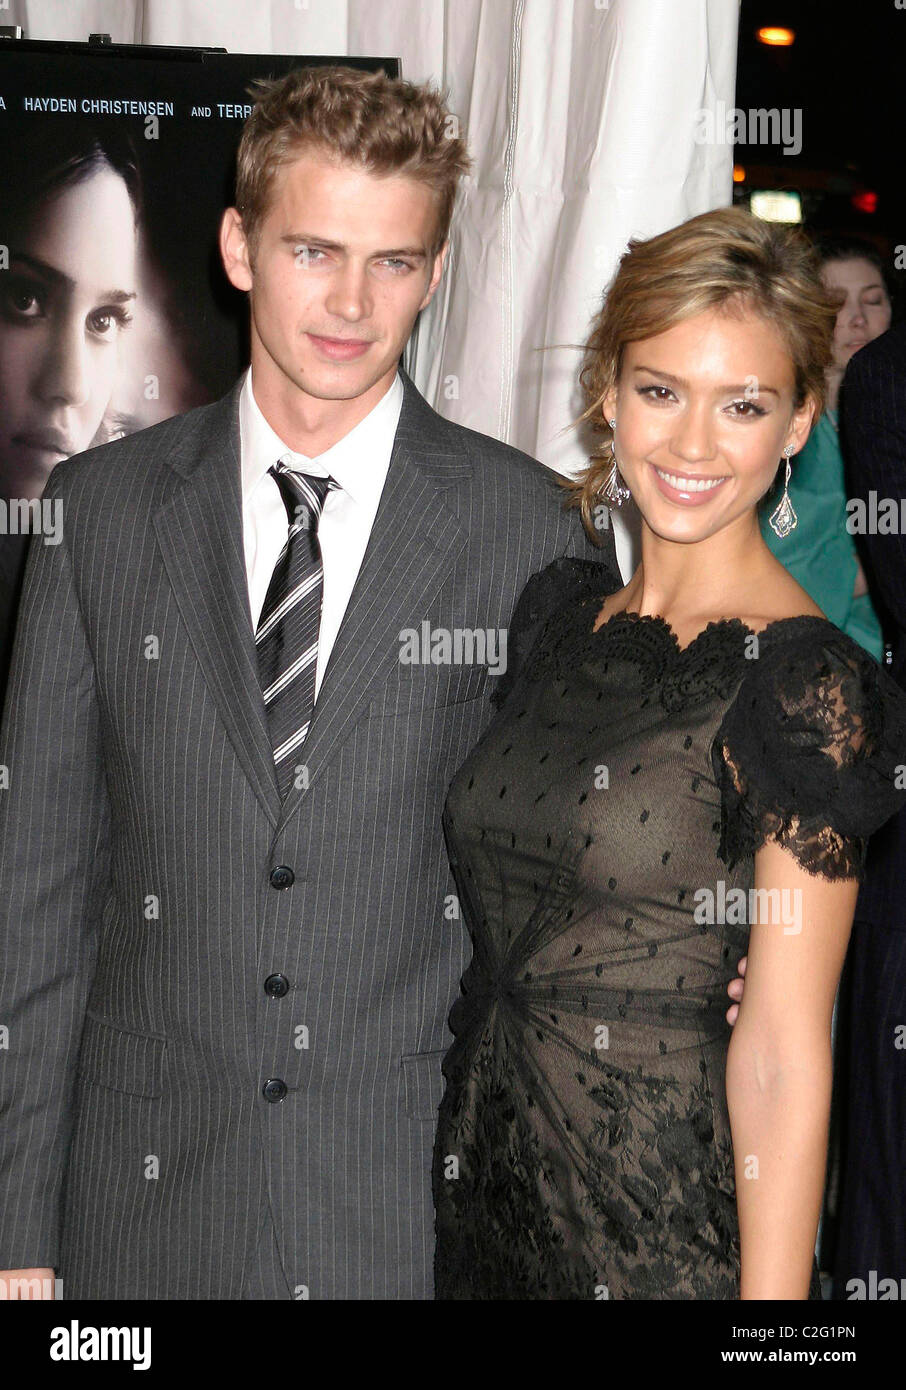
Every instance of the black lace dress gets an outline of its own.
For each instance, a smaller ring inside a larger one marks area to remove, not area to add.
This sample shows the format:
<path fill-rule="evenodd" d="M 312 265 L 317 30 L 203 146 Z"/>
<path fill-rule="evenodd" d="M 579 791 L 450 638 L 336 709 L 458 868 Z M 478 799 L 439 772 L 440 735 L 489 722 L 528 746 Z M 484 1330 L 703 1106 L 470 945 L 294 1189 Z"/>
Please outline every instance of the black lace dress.
<path fill-rule="evenodd" d="M 605 595 L 622 586 L 619 578 L 595 562 L 562 558 L 532 578 L 521 595 L 509 633 L 509 668 L 494 692 L 497 715 L 451 784 L 444 814 L 445 833 L 473 956 L 449 1020 L 455 1041 L 448 1053 L 432 1175 L 436 1208 L 436 1297 L 443 1299 L 733 1299 L 739 1297 L 739 1235 L 724 1071 L 729 1041 L 726 988 L 747 945 L 746 910 L 756 848 L 772 836 L 815 874 L 860 877 L 866 837 L 902 804 L 895 767 L 906 762 L 906 697 L 865 651 L 822 617 L 777 620 L 757 635 L 736 618 L 711 624 L 684 650 L 664 619 L 619 613 L 592 632 Z M 815 1269 L 810 1298 L 821 1297 Z"/>

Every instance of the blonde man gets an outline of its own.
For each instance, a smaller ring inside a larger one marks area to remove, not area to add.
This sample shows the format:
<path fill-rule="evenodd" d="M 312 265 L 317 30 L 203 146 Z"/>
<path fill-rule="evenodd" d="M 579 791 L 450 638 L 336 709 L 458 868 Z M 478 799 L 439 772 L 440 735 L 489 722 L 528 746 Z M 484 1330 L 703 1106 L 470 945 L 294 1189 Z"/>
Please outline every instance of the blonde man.
<path fill-rule="evenodd" d="M 45 493 L 64 502 L 64 542 L 30 551 L 0 745 L 11 783 L 0 797 L 0 1022 L 9 1032 L 0 1060 L 0 1268 L 61 1276 L 64 1297 L 118 1299 L 431 1298 L 433 1235 L 429 1172 L 449 1012 L 468 953 L 445 853 L 439 814 L 450 777 L 491 717 L 488 696 L 506 665 L 505 628 L 527 577 L 563 554 L 614 560 L 609 532 L 597 552 L 566 512 L 547 469 L 512 448 L 441 419 L 398 367 L 403 345 L 442 277 L 456 185 L 468 162 L 441 98 L 430 89 L 342 68 L 318 68 L 262 85 L 239 148 L 236 206 L 225 212 L 219 242 L 228 279 L 250 297 L 251 367 L 223 400 L 59 464 Z"/>

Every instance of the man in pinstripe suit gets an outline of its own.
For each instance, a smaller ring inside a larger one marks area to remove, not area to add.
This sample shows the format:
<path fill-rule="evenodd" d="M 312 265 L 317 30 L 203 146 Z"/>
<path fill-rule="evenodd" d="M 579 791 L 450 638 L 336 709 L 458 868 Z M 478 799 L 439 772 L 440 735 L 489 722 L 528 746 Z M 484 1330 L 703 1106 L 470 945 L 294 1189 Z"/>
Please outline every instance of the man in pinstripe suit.
<path fill-rule="evenodd" d="M 442 420 L 396 365 L 415 319 L 441 279 L 453 192 L 466 157 L 437 95 L 380 76 L 317 68 L 263 88 L 240 147 L 236 207 L 225 214 L 220 243 L 229 279 L 251 295 L 251 370 L 223 400 L 58 465 L 44 495 L 63 500 L 63 543 L 30 551 L 0 743 L 10 785 L 0 793 L 0 1097 L 0 1268 L 56 1270 L 64 1298 L 430 1298 L 433 1238 L 430 1162 L 447 1019 L 468 954 L 441 839 L 440 812 L 448 781 L 489 720 L 490 664 L 401 662 L 401 632 L 500 634 L 528 577 L 562 553 L 614 558 L 610 534 L 595 553 L 544 468 L 512 448 Z M 262 652 L 277 627 L 290 646 L 291 611 L 300 613 L 296 687 L 277 651 L 267 676 Z M 291 609 L 302 590 L 318 603 Z"/>

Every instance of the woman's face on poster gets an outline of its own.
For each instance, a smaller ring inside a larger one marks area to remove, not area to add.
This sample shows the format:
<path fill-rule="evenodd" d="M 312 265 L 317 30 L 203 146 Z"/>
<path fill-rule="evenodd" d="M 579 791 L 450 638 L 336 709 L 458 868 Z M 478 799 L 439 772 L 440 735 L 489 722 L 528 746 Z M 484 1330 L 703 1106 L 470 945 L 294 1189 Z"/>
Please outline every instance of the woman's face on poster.
<path fill-rule="evenodd" d="M 9 269 L 0 276 L 0 486 L 5 497 L 39 497 L 51 470 L 59 461 L 89 447 L 106 412 L 118 372 L 121 336 L 130 323 L 136 283 L 136 231 L 133 207 L 124 180 L 107 165 L 86 177 L 49 195 L 16 230 L 9 247 Z"/>

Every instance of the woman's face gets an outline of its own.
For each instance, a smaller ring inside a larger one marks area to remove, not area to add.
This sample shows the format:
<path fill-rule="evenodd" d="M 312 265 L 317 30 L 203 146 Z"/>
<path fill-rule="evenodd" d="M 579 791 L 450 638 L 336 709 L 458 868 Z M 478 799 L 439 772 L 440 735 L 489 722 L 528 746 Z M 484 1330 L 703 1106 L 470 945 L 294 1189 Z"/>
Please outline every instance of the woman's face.
<path fill-rule="evenodd" d="M 129 306 L 135 296 L 136 238 L 133 209 L 124 180 L 106 166 L 76 184 L 67 186 L 41 204 L 20 229 L 10 249 L 10 268 L 0 279 L 0 487 L 6 497 L 39 497 L 55 463 L 90 446 L 109 402 L 118 365 L 120 336 L 131 321 Z"/>
<path fill-rule="evenodd" d="M 625 344 L 619 385 L 605 400 L 606 419 L 616 418 L 615 449 L 621 472 L 649 528 L 661 538 L 687 543 L 702 540 L 734 524 L 750 525 L 753 510 L 774 479 L 783 448 L 790 443 L 796 453 L 806 440 L 814 406 L 794 407 L 794 366 L 780 334 L 770 322 L 739 303 L 731 309 L 706 311 L 646 340 Z"/>
<path fill-rule="evenodd" d="M 834 367 L 844 370 L 852 356 L 864 345 L 886 331 L 891 324 L 891 306 L 881 274 L 870 261 L 860 258 L 826 262 L 822 270 L 822 279 L 828 288 L 845 292 L 847 298 L 837 314 L 834 337 L 833 354 Z"/>

